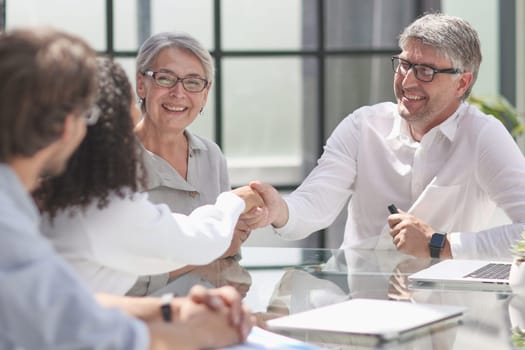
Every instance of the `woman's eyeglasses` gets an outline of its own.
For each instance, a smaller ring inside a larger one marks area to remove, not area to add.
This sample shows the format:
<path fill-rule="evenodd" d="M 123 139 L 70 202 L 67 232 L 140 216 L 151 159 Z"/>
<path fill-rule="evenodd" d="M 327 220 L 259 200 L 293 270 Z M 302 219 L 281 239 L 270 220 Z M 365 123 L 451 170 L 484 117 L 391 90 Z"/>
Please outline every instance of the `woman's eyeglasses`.
<path fill-rule="evenodd" d="M 168 73 L 148 70 L 144 72 L 143 71 L 143 75 L 151 77 L 154 81 L 159 87 L 170 88 L 174 87 L 178 82 L 181 82 L 184 89 L 189 92 L 194 92 L 194 93 L 203 91 L 208 85 L 208 81 L 205 79 L 197 77 L 190 77 L 180 78 Z"/>

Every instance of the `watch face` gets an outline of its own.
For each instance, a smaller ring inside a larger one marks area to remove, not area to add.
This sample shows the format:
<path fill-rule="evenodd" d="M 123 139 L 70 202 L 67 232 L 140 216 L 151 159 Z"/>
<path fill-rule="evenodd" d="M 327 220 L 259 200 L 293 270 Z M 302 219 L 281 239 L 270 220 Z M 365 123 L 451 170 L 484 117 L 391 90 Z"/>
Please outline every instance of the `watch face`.
<path fill-rule="evenodd" d="M 441 233 L 434 233 L 431 238 L 430 243 L 431 246 L 436 247 L 442 248 L 444 246 L 446 235 Z"/>

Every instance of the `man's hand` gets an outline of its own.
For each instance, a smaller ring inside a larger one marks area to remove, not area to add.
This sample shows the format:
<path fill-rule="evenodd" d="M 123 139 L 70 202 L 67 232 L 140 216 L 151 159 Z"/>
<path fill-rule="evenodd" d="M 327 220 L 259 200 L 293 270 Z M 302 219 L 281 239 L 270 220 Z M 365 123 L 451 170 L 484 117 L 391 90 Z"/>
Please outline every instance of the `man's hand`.
<path fill-rule="evenodd" d="M 178 298 L 172 302 L 173 319 L 171 323 L 161 322 L 152 322 L 148 323 L 151 335 L 150 349 L 166 349 L 171 348 L 184 349 L 199 349 L 220 348 L 244 342 L 254 323 L 247 309 L 243 307 L 233 293 L 226 293 L 227 297 L 223 299 L 221 295 L 222 291 L 208 290 L 200 286 L 191 290 L 189 297 Z M 236 322 L 232 323 L 232 314 L 237 316 Z M 227 303 L 232 302 L 233 308 Z M 234 297 L 228 296 L 230 294 Z"/>
<path fill-rule="evenodd" d="M 431 236 L 435 232 L 433 228 L 423 221 L 412 215 L 398 209 L 398 213 L 390 215 L 387 220 L 390 227 L 390 233 L 393 243 L 399 251 L 408 254 L 415 256 L 428 258 L 430 255 L 429 244 Z"/>
<path fill-rule="evenodd" d="M 257 181 L 253 181 L 248 185 L 261 196 L 264 202 L 267 212 L 259 214 L 257 217 L 249 221 L 249 225 L 253 228 L 262 227 L 271 224 L 277 228 L 284 226 L 288 221 L 288 206 L 274 187 L 268 184 Z"/>
<path fill-rule="evenodd" d="M 221 314 L 227 314 L 229 324 L 237 329 L 241 342 L 246 339 L 256 320 L 251 315 L 250 310 L 242 304 L 241 296 L 233 287 L 229 286 L 208 290 L 201 286 L 197 285 L 192 288 L 188 296 L 193 302 L 206 305 L 212 310 Z M 181 311 L 181 319 L 183 316 L 182 309 Z"/>

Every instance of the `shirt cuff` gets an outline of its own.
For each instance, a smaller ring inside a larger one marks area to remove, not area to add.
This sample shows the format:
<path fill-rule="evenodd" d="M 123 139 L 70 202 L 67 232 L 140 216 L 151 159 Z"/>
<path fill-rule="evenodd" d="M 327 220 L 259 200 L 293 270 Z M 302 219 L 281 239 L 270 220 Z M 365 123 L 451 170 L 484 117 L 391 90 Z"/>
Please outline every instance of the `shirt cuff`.
<path fill-rule="evenodd" d="M 276 234 L 284 239 L 292 237 L 296 227 L 296 215 L 294 215 L 294 211 L 292 205 L 291 207 L 285 197 L 284 200 L 285 201 L 288 208 L 288 220 L 285 225 L 279 228 L 277 228 L 272 226 L 273 229 Z"/>
<path fill-rule="evenodd" d="M 235 194 L 231 192 L 227 191 L 220 194 L 217 198 L 215 205 L 223 209 L 230 209 L 226 211 L 232 211 L 237 217 L 241 215 L 245 208 L 245 203 L 243 199 Z"/>
<path fill-rule="evenodd" d="M 463 249 L 462 248 L 463 245 L 461 239 L 461 234 L 458 232 L 452 232 L 447 234 L 450 245 L 451 252 L 452 258 L 462 258 L 461 253 Z"/>

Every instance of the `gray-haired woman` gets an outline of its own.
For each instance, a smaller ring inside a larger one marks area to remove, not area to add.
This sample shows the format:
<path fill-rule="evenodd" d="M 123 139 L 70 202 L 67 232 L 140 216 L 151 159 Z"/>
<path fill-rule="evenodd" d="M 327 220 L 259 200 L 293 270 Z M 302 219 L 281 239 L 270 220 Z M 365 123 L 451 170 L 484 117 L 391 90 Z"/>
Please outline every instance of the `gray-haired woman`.
<path fill-rule="evenodd" d="M 144 161 L 147 173 L 147 189 L 151 201 L 158 203 L 166 203 L 172 211 L 187 214 L 202 205 L 213 203 L 220 193 L 231 189 L 227 169 L 226 160 L 220 149 L 213 141 L 191 133 L 187 129 L 204 109 L 207 101 L 214 74 L 214 62 L 208 50 L 194 38 L 187 34 L 166 32 L 151 36 L 142 45 L 137 56 L 136 81 L 136 90 L 143 115 L 135 130 L 144 148 Z M 167 275 L 143 277 L 131 294 L 149 294 L 192 267 L 188 267 Z M 241 245 L 248 237 L 250 230 L 241 218 L 230 247 L 223 256 L 231 256 L 238 253 Z"/>

